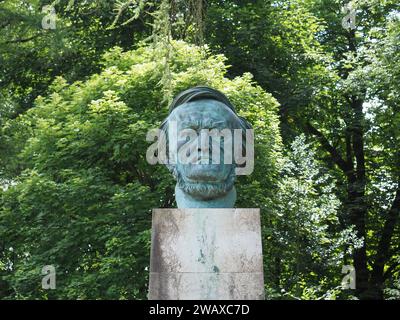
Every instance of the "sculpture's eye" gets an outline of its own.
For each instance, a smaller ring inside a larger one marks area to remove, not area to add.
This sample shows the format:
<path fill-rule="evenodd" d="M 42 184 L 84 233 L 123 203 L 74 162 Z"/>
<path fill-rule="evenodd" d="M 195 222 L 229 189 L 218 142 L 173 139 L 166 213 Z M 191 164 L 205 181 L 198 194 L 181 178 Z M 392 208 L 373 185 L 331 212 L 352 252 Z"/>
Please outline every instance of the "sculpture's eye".
<path fill-rule="evenodd" d="M 198 133 L 200 129 L 201 128 L 197 125 L 192 125 L 187 128 L 195 131 Z"/>
<path fill-rule="evenodd" d="M 227 128 L 228 127 L 226 122 L 224 121 L 222 121 L 208 120 L 204 122 L 202 128 L 207 129 L 215 129 L 222 130 Z"/>
<path fill-rule="evenodd" d="M 195 126 L 191 127 L 187 127 L 181 128 L 178 130 L 177 141 L 177 146 L 178 150 L 184 145 L 190 143 L 196 142 L 199 135 L 197 130 L 193 129 L 194 127 Z"/>
<path fill-rule="evenodd" d="M 180 124 L 180 130 L 190 129 L 195 131 L 197 132 L 200 128 L 200 122 L 198 121 L 193 120 L 189 121 L 185 121 Z"/>
<path fill-rule="evenodd" d="M 182 137 L 178 137 L 177 144 L 177 146 L 178 150 L 179 150 L 181 146 L 188 142 L 190 138 L 187 136 L 180 136 Z"/>

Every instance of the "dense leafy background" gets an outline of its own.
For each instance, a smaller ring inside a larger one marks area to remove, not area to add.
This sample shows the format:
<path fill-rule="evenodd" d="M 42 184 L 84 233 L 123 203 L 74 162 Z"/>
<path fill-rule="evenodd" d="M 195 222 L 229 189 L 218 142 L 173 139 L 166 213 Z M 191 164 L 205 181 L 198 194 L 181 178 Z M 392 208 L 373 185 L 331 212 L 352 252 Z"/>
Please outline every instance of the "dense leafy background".
<path fill-rule="evenodd" d="M 4 127 L 5 136 L 17 151 L 11 162 L 22 170 L 7 191 L 3 194 L 1 212 L 2 221 L 1 238 L 6 241 L 8 249 L 12 248 L 13 258 L 5 263 L 10 272 L 4 276 L 11 294 L 19 298 L 49 297 L 66 298 L 145 298 L 149 260 L 151 209 L 173 205 L 173 182 L 171 176 L 164 167 L 153 167 L 146 162 L 146 134 L 152 128 L 158 127 L 167 113 L 167 105 L 157 84 L 162 76 L 162 64 L 154 55 L 154 50 L 146 47 L 124 53 L 118 46 L 104 56 L 102 73 L 91 76 L 87 81 L 68 85 L 61 76 L 54 81 L 47 98 L 37 97 L 34 107 Z M 224 77 L 225 68 L 223 56 L 211 56 L 206 52 L 182 42 L 173 42 L 174 55 L 171 61 L 171 71 L 174 94 L 197 84 L 208 85 L 224 91 L 242 114 L 252 122 L 257 132 L 257 169 L 251 179 L 240 185 L 238 204 L 267 208 L 274 189 L 281 149 L 279 133 L 276 100 L 252 83 L 249 75 L 230 80 Z M 57 291 L 47 293 L 40 290 L 41 283 L 37 281 L 42 265 L 53 264 L 57 271 Z M 21 138 L 17 147 L 17 135 Z"/>
<path fill-rule="evenodd" d="M 400 6 L 396 0 L 361 0 L 353 2 L 357 10 L 355 31 L 342 28 L 344 0 L 249 1 L 223 0 L 102 1 L 28 1 L 2 0 L 0 5 L 0 297 L 7 299 L 86 299 L 146 299 L 148 274 L 151 208 L 174 206 L 173 179 L 164 167 L 148 165 L 145 159 L 147 130 L 158 126 L 167 113 L 168 103 L 173 95 L 191 86 L 202 84 L 213 86 L 227 94 L 240 113 L 252 123 L 256 131 L 256 166 L 253 175 L 238 180 L 238 207 L 261 207 L 262 213 L 266 297 L 273 299 L 400 299 L 400 148 L 399 90 L 400 86 Z M 52 263 L 57 269 L 57 290 L 41 290 L 41 268 Z M 41 7 L 53 3 L 57 13 L 56 30 L 43 30 Z M 341 285 L 343 265 L 355 265 L 357 290 L 342 290 Z"/>

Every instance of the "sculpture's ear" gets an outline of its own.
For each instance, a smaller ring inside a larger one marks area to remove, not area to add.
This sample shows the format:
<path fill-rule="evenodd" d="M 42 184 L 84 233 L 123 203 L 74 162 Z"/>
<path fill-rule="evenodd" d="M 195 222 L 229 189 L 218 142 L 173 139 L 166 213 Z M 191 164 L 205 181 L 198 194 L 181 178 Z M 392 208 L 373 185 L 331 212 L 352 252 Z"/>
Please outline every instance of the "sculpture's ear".
<path fill-rule="evenodd" d="M 239 119 L 240 129 L 242 129 L 242 151 L 243 149 L 244 153 L 247 153 L 246 147 L 247 143 L 246 138 L 246 130 L 248 129 L 252 129 L 252 127 L 250 123 L 244 118 L 240 116 L 238 116 Z"/>
<path fill-rule="evenodd" d="M 241 129 L 241 141 L 235 141 L 235 144 L 241 142 L 241 150 L 234 150 L 234 152 L 238 152 L 242 154 L 235 154 L 235 165 L 236 163 L 235 174 L 238 175 L 247 175 L 251 174 L 254 168 L 254 136 L 252 127 L 248 121 L 238 115 L 239 129 Z"/>
<path fill-rule="evenodd" d="M 238 116 L 241 128 L 244 130 L 248 129 L 252 129 L 252 127 L 250 123 L 244 118 L 240 116 Z"/>
<path fill-rule="evenodd" d="M 168 116 L 161 124 L 159 128 L 166 134 L 168 133 Z"/>

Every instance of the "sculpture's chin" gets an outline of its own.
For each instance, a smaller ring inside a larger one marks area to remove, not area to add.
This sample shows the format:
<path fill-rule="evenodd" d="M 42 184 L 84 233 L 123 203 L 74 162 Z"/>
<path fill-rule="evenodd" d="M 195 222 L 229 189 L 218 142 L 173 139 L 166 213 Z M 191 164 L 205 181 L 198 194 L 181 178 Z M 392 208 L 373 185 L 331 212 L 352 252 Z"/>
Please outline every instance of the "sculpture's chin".
<path fill-rule="evenodd" d="M 233 186 L 228 188 L 223 184 L 214 184 L 194 183 L 187 183 L 178 186 L 186 193 L 197 199 L 202 200 L 209 200 L 219 198 L 224 196 L 231 190 Z"/>
<path fill-rule="evenodd" d="M 206 199 L 202 198 L 196 198 L 186 192 L 180 188 L 178 183 L 175 188 L 176 203 L 178 208 L 233 208 L 235 204 L 236 200 L 236 191 L 234 185 L 227 193 L 215 198 L 214 197 Z"/>

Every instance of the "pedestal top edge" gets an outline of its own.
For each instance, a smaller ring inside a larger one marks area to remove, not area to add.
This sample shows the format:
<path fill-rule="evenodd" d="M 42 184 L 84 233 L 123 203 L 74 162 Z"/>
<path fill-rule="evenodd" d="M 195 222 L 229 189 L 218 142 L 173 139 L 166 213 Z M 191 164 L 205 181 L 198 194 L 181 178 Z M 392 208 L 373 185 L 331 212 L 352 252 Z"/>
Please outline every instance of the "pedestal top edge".
<path fill-rule="evenodd" d="M 153 214 L 154 213 L 180 213 L 184 212 L 189 213 L 222 213 L 247 213 L 251 212 L 254 213 L 258 213 L 260 212 L 260 208 L 156 208 L 152 209 Z"/>

